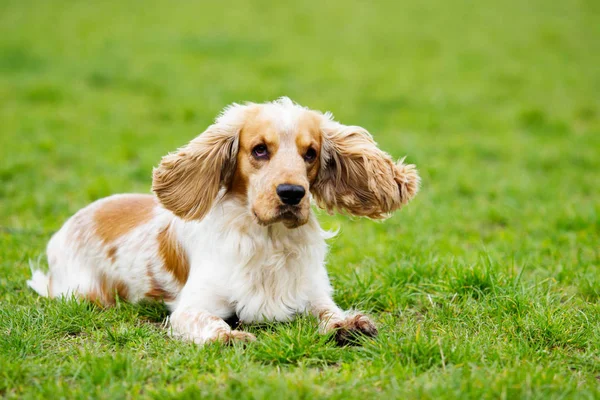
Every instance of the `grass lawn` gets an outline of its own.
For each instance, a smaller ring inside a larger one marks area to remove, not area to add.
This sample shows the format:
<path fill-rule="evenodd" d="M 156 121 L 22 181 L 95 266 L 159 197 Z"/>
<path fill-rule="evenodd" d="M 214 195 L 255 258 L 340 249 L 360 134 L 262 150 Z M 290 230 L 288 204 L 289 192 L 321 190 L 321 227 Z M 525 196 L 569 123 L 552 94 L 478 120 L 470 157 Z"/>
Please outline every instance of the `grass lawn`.
<path fill-rule="evenodd" d="M 286 398 L 599 398 L 600 384 L 600 3 L 596 0 L 484 0 L 476 2 L 448 2 L 443 0 L 266 2 L 41 1 L 7 0 L 0 2 L 0 396 L 11 398 Z M 105 311 L 90 303 L 60 302 L 41 298 L 26 287 L 30 261 L 44 265 L 45 244 L 68 216 L 95 199 L 119 192 L 149 192 L 152 168 L 167 153 L 203 131 L 221 109 L 231 102 L 272 100 L 284 94 L 314 109 L 331 110 L 340 122 L 365 126 L 385 150 L 418 166 L 423 179 L 422 191 L 408 207 L 383 223 L 319 214 L 323 226 L 341 231 L 330 243 L 329 272 L 341 307 L 357 307 L 370 313 L 380 326 L 380 336 L 360 347 L 340 348 L 316 334 L 316 321 L 306 317 L 289 324 L 249 328 L 259 339 L 246 347 L 197 346 L 169 339 L 161 325 L 167 314 L 160 304 L 134 305 L 123 303 Z"/>

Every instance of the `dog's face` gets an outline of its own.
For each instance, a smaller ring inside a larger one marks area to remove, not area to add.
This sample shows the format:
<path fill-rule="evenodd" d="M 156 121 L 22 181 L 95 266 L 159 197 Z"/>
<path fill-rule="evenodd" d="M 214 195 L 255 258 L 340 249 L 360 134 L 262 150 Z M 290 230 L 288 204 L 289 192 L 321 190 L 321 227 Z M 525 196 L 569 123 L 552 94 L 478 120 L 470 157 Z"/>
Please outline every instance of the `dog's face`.
<path fill-rule="evenodd" d="M 280 221 L 290 229 L 307 223 L 310 210 L 310 189 L 317 176 L 320 164 L 321 142 L 320 119 L 318 115 L 307 110 L 298 109 L 291 115 L 283 115 L 275 110 L 265 107 L 259 107 L 249 112 L 239 134 L 239 144 L 236 167 L 229 190 L 236 195 L 246 198 L 249 209 L 258 224 L 267 225 Z"/>
<path fill-rule="evenodd" d="M 203 133 L 177 152 L 164 157 L 159 167 L 154 170 L 153 189 L 164 206 L 184 219 L 201 219 L 210 209 L 219 192 L 223 190 L 229 195 L 239 197 L 247 206 L 248 212 L 258 224 L 268 225 L 280 222 L 290 229 L 305 224 L 309 219 L 311 196 L 317 204 L 331 212 L 337 210 L 371 218 L 383 218 L 409 201 L 418 190 L 419 178 L 413 165 L 394 163 L 388 155 L 377 148 L 369 133 L 360 127 L 343 125 L 333 121 L 330 114 L 324 114 L 298 106 L 285 97 L 275 102 L 262 104 L 232 105 Z"/>

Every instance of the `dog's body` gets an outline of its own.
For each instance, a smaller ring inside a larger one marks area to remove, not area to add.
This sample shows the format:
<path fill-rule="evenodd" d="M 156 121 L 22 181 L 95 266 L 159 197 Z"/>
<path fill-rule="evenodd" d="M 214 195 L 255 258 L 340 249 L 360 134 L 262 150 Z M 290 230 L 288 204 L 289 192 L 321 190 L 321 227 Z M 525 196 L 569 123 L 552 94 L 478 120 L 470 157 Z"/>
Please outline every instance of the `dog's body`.
<path fill-rule="evenodd" d="M 367 132 L 358 127 L 347 127 L 332 121 L 331 116 L 303 108 L 284 98 L 272 103 L 229 106 L 215 124 L 180 151 L 165 157 L 154 173 L 153 189 L 156 195 L 116 195 L 97 201 L 75 214 L 50 240 L 47 251 L 50 273 L 35 272 L 28 284 L 41 295 L 52 297 L 76 295 L 110 306 L 117 296 L 132 302 L 150 298 L 164 300 L 171 311 L 170 324 L 175 336 L 201 343 L 217 340 L 253 340 L 252 334 L 230 328 L 223 319 L 236 315 L 243 322 L 285 321 L 307 311 L 319 318 L 321 332 L 338 330 L 342 339 L 350 333 L 376 334 L 376 328 L 365 315 L 341 311 L 333 302 L 325 262 L 327 233 L 321 229 L 310 207 L 310 191 L 319 205 L 330 210 L 339 209 L 358 215 L 380 219 L 407 202 L 417 191 L 419 179 L 413 166 L 393 163 L 389 157 L 378 149 Z"/>

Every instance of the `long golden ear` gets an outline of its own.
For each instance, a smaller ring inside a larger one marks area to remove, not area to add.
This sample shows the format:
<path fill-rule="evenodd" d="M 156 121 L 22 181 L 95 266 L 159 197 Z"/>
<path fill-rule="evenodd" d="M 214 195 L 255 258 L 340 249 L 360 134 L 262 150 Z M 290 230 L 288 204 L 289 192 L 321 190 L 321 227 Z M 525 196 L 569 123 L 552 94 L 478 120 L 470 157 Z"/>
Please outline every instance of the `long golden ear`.
<path fill-rule="evenodd" d="M 402 159 L 395 163 L 388 154 L 379 149 L 369 133 L 363 128 L 356 126 L 345 126 L 330 120 L 330 115 L 325 115 L 327 120 L 322 128 L 323 142 L 321 156 L 321 170 L 311 190 L 318 205 L 331 213 L 336 210 L 358 216 L 363 216 L 374 219 L 386 218 L 393 212 L 409 202 L 418 191 L 420 179 L 415 166 L 404 164 Z"/>
<path fill-rule="evenodd" d="M 188 144 L 177 151 L 162 158 L 161 163 L 153 171 L 153 181 L 152 188 L 162 205 L 178 216 L 187 220 L 202 219 L 210 209 L 222 186 L 226 186 L 235 171 L 239 132 L 243 123 L 241 109 L 245 106 L 233 105 L 224 111 L 214 124 Z"/>

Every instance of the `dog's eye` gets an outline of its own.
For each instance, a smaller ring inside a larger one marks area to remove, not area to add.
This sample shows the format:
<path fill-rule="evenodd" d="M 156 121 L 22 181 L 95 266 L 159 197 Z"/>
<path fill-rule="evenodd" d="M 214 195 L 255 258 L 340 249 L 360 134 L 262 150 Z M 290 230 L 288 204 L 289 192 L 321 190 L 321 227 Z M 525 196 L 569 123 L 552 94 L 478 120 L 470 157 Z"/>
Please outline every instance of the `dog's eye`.
<path fill-rule="evenodd" d="M 256 146 L 252 149 L 252 155 L 257 159 L 268 159 L 269 155 L 267 147 L 265 145 L 261 144 Z"/>
<path fill-rule="evenodd" d="M 312 162 L 316 159 L 317 153 L 315 149 L 311 148 L 309 148 L 306 153 L 304 157 L 305 161 L 308 162 Z"/>

